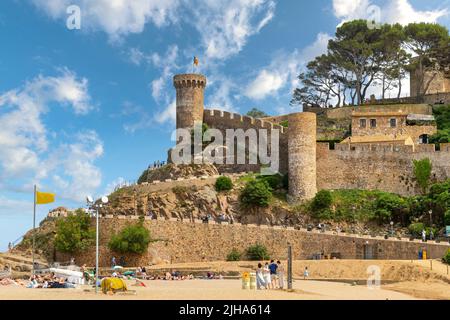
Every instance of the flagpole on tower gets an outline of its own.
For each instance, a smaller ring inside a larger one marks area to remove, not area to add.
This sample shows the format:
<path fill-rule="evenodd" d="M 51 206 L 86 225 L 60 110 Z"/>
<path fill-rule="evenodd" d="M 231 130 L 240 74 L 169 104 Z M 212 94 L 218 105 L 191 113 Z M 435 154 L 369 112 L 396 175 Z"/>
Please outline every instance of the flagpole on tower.
<path fill-rule="evenodd" d="M 34 201 L 33 220 L 33 227 L 32 246 L 32 275 L 36 274 L 35 273 L 35 237 L 36 229 L 35 231 L 36 217 L 36 193 L 37 195 L 36 185 L 34 185 Z"/>

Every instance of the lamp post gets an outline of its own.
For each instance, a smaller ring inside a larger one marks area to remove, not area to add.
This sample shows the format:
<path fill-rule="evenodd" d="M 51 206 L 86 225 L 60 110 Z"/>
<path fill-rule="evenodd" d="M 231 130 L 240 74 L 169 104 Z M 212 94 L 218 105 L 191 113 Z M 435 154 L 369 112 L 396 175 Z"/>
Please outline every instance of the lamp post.
<path fill-rule="evenodd" d="M 108 197 L 105 196 L 101 198 L 101 203 L 96 205 L 91 195 L 86 198 L 88 206 L 91 211 L 91 212 L 95 212 L 96 218 L 96 253 L 95 286 L 95 292 L 97 295 L 98 291 L 98 285 L 99 265 L 99 211 L 98 209 L 103 207 L 103 205 L 106 205 L 109 201 Z"/>
<path fill-rule="evenodd" d="M 395 235 L 394 234 L 394 222 L 392 221 L 390 221 L 391 231 L 391 236 Z"/>
<path fill-rule="evenodd" d="M 430 228 L 433 224 L 432 219 L 432 214 L 433 212 L 431 208 L 428 213 L 429 213 L 430 219 Z"/>

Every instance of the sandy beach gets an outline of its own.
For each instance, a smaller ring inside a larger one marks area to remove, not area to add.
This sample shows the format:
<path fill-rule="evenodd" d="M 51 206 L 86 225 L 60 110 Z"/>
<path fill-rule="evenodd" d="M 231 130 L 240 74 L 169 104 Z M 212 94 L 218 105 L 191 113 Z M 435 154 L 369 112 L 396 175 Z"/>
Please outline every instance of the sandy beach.
<path fill-rule="evenodd" d="M 186 281 L 145 281 L 146 287 L 135 287 L 133 281 L 127 281 L 130 292 L 125 294 L 118 294 L 111 296 L 100 293 L 96 295 L 92 287 L 85 286 L 75 289 L 30 289 L 12 286 L 0 287 L 0 300 L 117 300 L 219 300 L 340 300 L 403 300 L 416 299 L 410 295 L 385 289 L 369 289 L 366 285 L 354 286 L 350 284 L 318 281 L 294 281 L 294 292 L 275 290 L 242 290 L 240 280 L 188 280 Z"/>

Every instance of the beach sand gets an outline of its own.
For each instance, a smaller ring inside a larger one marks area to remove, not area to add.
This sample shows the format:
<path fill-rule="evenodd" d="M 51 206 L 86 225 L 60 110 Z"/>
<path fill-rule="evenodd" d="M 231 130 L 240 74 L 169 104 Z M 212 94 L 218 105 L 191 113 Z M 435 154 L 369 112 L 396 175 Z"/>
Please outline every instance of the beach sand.
<path fill-rule="evenodd" d="M 0 287 L 0 300 L 94 300 L 100 299 L 113 300 L 227 300 L 345 300 L 402 300 L 415 299 L 411 295 L 384 289 L 370 289 L 366 286 L 353 286 L 349 284 L 318 281 L 302 281 L 298 280 L 294 282 L 294 292 L 290 292 L 278 290 L 241 290 L 241 280 L 188 280 L 184 281 L 145 281 L 146 287 L 135 287 L 133 281 L 127 281 L 129 290 L 135 290 L 135 294 L 130 293 L 111 296 L 100 293 L 96 296 L 92 287 L 85 286 L 75 289 L 30 289 L 12 286 Z"/>

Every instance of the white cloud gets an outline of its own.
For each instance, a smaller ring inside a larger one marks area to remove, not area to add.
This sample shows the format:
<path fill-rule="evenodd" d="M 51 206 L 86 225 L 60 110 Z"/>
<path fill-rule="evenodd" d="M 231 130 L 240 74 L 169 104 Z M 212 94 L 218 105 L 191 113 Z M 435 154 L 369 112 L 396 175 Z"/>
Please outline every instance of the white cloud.
<path fill-rule="evenodd" d="M 117 187 L 126 184 L 126 180 L 122 177 L 120 177 L 116 179 L 108 184 L 107 185 L 103 193 L 103 195 L 107 196 L 114 192 Z"/>
<path fill-rule="evenodd" d="M 166 122 L 175 123 L 176 121 L 176 101 L 174 100 L 162 111 L 156 114 L 154 118 L 157 122 L 161 124 Z"/>
<path fill-rule="evenodd" d="M 179 0 L 135 0 L 131 1 L 125 0 L 31 0 L 36 7 L 44 11 L 54 19 L 67 19 L 66 8 L 71 5 L 77 5 L 81 7 L 82 23 L 82 29 L 93 30 L 101 30 L 107 33 L 113 41 L 119 40 L 123 36 L 134 33 L 141 33 L 147 23 L 151 23 L 158 27 L 177 21 L 176 15 L 180 2 Z"/>
<path fill-rule="evenodd" d="M 80 5 L 82 17 L 82 31 L 99 30 L 106 32 L 112 41 L 117 41 L 130 34 L 143 32 L 146 25 L 151 23 L 158 28 L 180 22 L 193 26 L 198 32 L 207 57 L 213 59 L 225 59 L 242 50 L 250 36 L 257 34 L 273 19 L 275 10 L 275 2 L 271 0 L 193 0 L 189 1 L 175 0 L 95 0 L 30 0 L 36 7 L 45 12 L 52 18 L 65 21 L 67 17 L 66 8 L 70 5 Z M 133 61 L 138 64 L 141 57 L 138 51 L 134 51 Z M 184 15 L 178 15 L 181 11 Z"/>
<path fill-rule="evenodd" d="M 206 58 L 217 59 L 223 60 L 241 51 L 246 44 L 249 37 L 259 33 L 263 27 L 267 25 L 274 17 L 275 7 L 275 2 L 268 0 L 232 0 L 228 1 L 216 0 L 206 0 L 201 1 L 194 1 L 194 24 L 201 36 L 203 46 L 206 50 Z"/>
<path fill-rule="evenodd" d="M 78 191 L 90 191 L 98 186 L 101 181 L 101 175 L 93 163 L 103 152 L 102 143 L 93 131 L 75 134 L 75 142 L 59 145 L 53 142 L 43 120 L 43 116 L 48 113 L 53 105 L 61 105 L 80 115 L 86 114 L 93 109 L 88 91 L 88 81 L 84 78 L 78 79 L 76 74 L 67 69 L 62 69 L 59 76 L 53 77 L 39 76 L 28 82 L 22 87 L 0 94 L 0 151 L 0 186 L 7 190 L 19 190 L 28 188 L 35 183 L 40 185 L 48 183 L 48 179 L 52 179 L 60 195 L 67 195 L 67 198 L 75 199 Z M 90 176 L 83 175 L 84 170 Z"/>
<path fill-rule="evenodd" d="M 286 78 L 286 74 L 280 74 L 276 72 L 270 72 L 264 69 L 259 74 L 256 78 L 247 88 L 245 95 L 250 98 L 258 100 L 263 99 L 267 96 L 277 92 L 284 85 Z"/>
<path fill-rule="evenodd" d="M 287 87 L 291 90 L 297 86 L 297 77 L 304 65 L 315 57 L 324 53 L 326 53 L 328 41 L 332 38 L 330 35 L 323 33 L 319 33 L 315 42 L 301 51 L 295 50 L 290 54 L 280 53 L 269 66 L 261 70 L 253 81 L 248 84 L 244 91 L 244 95 L 255 100 L 260 100 L 270 96 L 277 95 L 280 90 Z"/>
<path fill-rule="evenodd" d="M 408 0 L 389 0 L 382 6 L 378 6 L 380 14 L 380 22 L 393 23 L 399 23 L 405 25 L 414 22 L 427 22 L 432 23 L 436 22 L 441 18 L 449 14 L 448 9 L 440 9 L 424 11 L 416 10 Z M 372 10 L 377 3 L 367 0 L 354 0 L 350 1 L 346 0 L 333 0 L 333 7 L 335 16 L 344 22 L 356 19 L 373 19 L 373 12 Z"/>
<path fill-rule="evenodd" d="M 415 10 L 408 0 L 391 0 L 388 6 L 385 7 L 382 12 L 382 17 L 385 17 L 386 22 L 393 23 L 399 23 L 403 25 L 415 22 L 420 22 L 435 23 L 441 18 L 449 14 L 448 9 L 441 9 L 425 11 L 421 11 Z"/>

